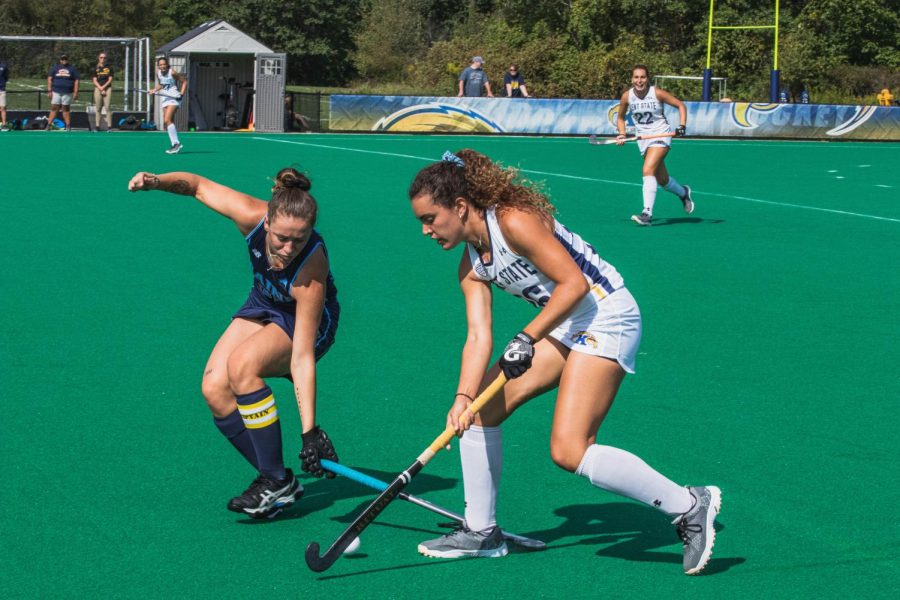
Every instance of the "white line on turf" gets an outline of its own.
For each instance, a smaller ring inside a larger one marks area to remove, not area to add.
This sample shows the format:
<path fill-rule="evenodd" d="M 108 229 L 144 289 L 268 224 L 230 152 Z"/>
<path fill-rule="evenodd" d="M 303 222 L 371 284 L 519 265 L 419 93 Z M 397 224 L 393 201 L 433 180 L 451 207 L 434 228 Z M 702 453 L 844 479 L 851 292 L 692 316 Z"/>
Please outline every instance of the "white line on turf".
<path fill-rule="evenodd" d="M 700 196 L 704 195 L 744 201 L 784 207 L 801 209 L 900 223 L 900 219 L 804 205 L 772 201 L 733 195 L 710 192 L 693 192 Z M 361 149 L 313 143 L 253 136 L 252 139 L 263 141 L 322 148 L 343 151 L 394 157 L 406 158 L 428 162 L 436 162 L 435 157 L 426 157 L 397 153 Z M 524 173 L 595 182 L 638 187 L 642 185 L 638 183 L 579 176 L 558 173 L 523 169 L 519 170 Z"/>

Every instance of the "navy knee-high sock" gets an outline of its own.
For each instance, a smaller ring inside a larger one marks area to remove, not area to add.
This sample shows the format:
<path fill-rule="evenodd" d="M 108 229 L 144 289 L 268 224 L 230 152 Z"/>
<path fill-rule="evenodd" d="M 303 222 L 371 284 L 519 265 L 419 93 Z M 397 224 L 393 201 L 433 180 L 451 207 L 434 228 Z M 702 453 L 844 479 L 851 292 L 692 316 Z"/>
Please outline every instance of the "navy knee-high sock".
<path fill-rule="evenodd" d="M 255 449 L 252 441 L 242 419 L 240 412 L 236 410 L 230 414 L 223 418 L 214 417 L 214 423 L 220 431 L 256 470 L 260 470 Z"/>
<path fill-rule="evenodd" d="M 285 479 L 286 475 L 282 453 L 282 439 L 276 404 L 271 390 L 267 385 L 259 390 L 248 394 L 236 395 L 237 404 L 244 424 L 255 449 L 258 462 L 259 471 L 268 477 L 280 480 Z"/>

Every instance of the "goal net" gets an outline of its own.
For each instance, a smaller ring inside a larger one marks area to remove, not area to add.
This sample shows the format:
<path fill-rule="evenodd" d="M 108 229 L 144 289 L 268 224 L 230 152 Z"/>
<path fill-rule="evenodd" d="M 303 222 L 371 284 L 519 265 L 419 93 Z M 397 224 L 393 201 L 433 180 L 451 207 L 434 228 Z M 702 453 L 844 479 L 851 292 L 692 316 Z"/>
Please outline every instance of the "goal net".
<path fill-rule="evenodd" d="M 115 111 L 145 112 L 149 109 L 148 97 L 136 90 L 152 87 L 152 78 L 149 38 L 10 36 L 0 36 L 0 61 L 6 62 L 11 76 L 6 86 L 7 96 L 7 110 L 48 110 L 50 103 L 47 94 L 47 78 L 50 70 L 58 61 L 60 54 L 67 54 L 70 64 L 78 70 L 80 78 L 78 99 L 72 103 L 72 111 L 85 111 L 89 106 L 93 108 L 93 78 L 98 56 L 103 52 L 107 57 L 106 64 L 113 68 L 111 108 Z"/>
<path fill-rule="evenodd" d="M 654 75 L 653 78 L 654 86 L 660 87 L 676 96 L 678 99 L 689 101 L 698 101 L 702 100 L 703 76 Z M 727 97 L 727 78 L 719 77 L 712 77 L 713 90 L 718 90 L 718 100 Z"/>

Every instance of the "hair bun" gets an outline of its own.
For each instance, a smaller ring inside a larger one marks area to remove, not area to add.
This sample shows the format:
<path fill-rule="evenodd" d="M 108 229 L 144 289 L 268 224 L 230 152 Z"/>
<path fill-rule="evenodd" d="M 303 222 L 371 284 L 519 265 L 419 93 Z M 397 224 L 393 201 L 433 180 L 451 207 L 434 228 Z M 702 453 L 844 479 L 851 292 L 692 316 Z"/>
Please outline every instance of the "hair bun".
<path fill-rule="evenodd" d="M 285 168 L 277 174 L 276 185 L 283 188 L 298 188 L 304 191 L 309 191 L 311 188 L 311 182 L 306 176 L 295 169 L 291 168 Z"/>

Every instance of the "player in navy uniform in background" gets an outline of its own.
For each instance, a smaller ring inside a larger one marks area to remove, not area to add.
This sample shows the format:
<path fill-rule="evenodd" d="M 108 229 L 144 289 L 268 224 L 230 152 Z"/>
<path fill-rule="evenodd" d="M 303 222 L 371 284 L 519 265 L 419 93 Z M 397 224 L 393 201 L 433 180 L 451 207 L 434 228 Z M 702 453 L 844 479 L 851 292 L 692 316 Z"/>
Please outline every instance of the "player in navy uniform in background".
<path fill-rule="evenodd" d="M 623 94 L 618 111 L 617 126 L 619 134 L 616 139 L 618 145 L 624 144 L 626 137 L 626 127 L 625 114 L 630 113 L 634 124 L 636 136 L 649 136 L 670 133 L 670 127 L 664 113 L 664 104 L 672 105 L 679 110 L 680 124 L 675 130 L 675 136 L 685 136 L 687 112 L 683 103 L 673 95 L 659 88 L 649 85 L 649 71 L 645 65 L 635 65 L 632 70 L 632 87 Z M 668 174 L 664 161 L 671 144 L 671 137 L 661 137 L 647 140 L 638 140 L 638 146 L 644 161 L 642 170 L 643 182 L 643 209 L 640 215 L 632 215 L 632 220 L 641 225 L 650 225 L 658 187 L 660 186 L 679 197 L 686 213 L 691 214 L 694 209 L 690 187 L 679 183 Z"/>
<path fill-rule="evenodd" d="M 597 442 L 597 431 L 609 411 L 626 372 L 633 373 L 642 330 L 639 308 L 616 269 L 597 255 L 593 247 L 554 218 L 554 208 L 546 196 L 517 180 L 516 170 L 502 168 L 485 156 L 467 148 L 421 170 L 409 188 L 409 199 L 423 232 L 445 250 L 464 245 L 458 271 L 468 327 L 455 400 L 447 416 L 447 425 L 461 434 L 460 449 L 465 497 L 465 526 L 452 533 L 418 545 L 419 553 L 434 557 L 501 557 L 508 552 L 494 513 L 502 463 L 501 424 L 517 409 L 539 394 L 558 389 L 550 439 L 550 456 L 558 466 L 585 478 L 598 487 L 651 505 L 675 518 L 676 529 L 684 543 L 684 571 L 690 575 L 701 571 L 709 560 L 715 536 L 713 521 L 721 503 L 718 487 L 680 487 L 630 452 Z M 540 311 L 508 344 L 496 365 L 490 366 L 492 350 L 492 285 L 532 303 Z M 474 426 L 468 408 L 472 401 L 502 371 L 510 381 L 476 416 Z"/>
<path fill-rule="evenodd" d="M 202 391 L 219 430 L 260 473 L 247 490 L 229 502 L 228 509 L 257 518 L 272 518 L 298 500 L 304 491 L 290 469 L 284 468 L 278 411 L 271 391 L 263 378 L 285 376 L 293 380 L 302 426 L 302 469 L 318 477 L 326 475 L 319 458 L 338 460 L 330 439 L 316 423 L 316 363 L 334 343 L 340 309 L 323 238 L 314 228 L 319 207 L 309 192 L 311 184 L 308 178 L 291 167 L 279 171 L 269 203 L 194 174 L 179 172 L 158 175 L 140 171 L 129 182 L 129 191 L 161 190 L 193 197 L 215 211 L 233 220 L 248 244 L 254 280 L 248 300 L 236 313 L 213 349 L 203 373 Z"/>

